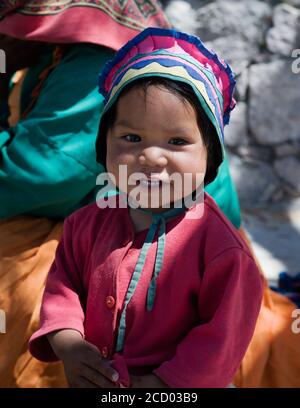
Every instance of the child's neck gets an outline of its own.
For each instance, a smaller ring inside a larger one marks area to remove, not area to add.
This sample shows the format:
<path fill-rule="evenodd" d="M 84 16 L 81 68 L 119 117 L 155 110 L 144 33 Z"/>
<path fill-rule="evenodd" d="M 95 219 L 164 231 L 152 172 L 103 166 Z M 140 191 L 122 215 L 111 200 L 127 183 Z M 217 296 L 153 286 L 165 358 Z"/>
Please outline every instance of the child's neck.
<path fill-rule="evenodd" d="M 151 214 L 147 214 L 132 208 L 130 208 L 129 211 L 130 217 L 134 228 L 134 232 L 137 233 L 141 231 L 149 228 L 151 224 L 151 220 L 152 220 Z"/>

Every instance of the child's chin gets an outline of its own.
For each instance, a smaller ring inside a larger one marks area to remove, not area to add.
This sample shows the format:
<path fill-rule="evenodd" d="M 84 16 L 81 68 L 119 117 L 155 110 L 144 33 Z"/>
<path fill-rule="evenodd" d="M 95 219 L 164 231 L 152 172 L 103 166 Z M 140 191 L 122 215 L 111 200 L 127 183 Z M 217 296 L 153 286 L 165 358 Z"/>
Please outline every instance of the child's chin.
<path fill-rule="evenodd" d="M 132 197 L 130 201 L 134 203 L 134 205 L 141 208 L 150 210 L 154 212 L 158 212 L 163 211 L 169 208 L 172 208 L 172 202 L 169 200 L 162 201 L 162 199 L 160 198 L 149 195 L 148 197 L 144 197 L 140 196 L 140 197 L 136 199 Z"/>
<path fill-rule="evenodd" d="M 176 194 L 173 189 L 166 191 L 162 192 L 161 186 L 160 188 L 151 190 L 152 189 L 146 189 L 140 188 L 137 190 L 132 188 L 129 192 L 129 196 L 130 202 L 134 203 L 134 206 L 150 210 L 154 212 L 160 212 L 165 211 L 174 207 L 174 203 L 181 204 L 183 197 L 181 193 Z"/>
<path fill-rule="evenodd" d="M 163 212 L 174 207 L 174 201 L 166 200 L 165 201 L 161 200 L 159 202 L 155 201 L 154 202 L 150 200 L 146 201 L 140 201 L 140 204 L 141 208 L 151 210 L 149 211 L 160 213 L 158 212 Z"/>

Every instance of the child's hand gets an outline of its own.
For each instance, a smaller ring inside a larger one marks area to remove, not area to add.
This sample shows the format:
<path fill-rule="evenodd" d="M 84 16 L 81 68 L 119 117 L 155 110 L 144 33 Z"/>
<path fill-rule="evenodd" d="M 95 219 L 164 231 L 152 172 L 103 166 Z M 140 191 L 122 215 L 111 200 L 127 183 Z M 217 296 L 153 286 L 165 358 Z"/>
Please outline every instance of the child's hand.
<path fill-rule="evenodd" d="M 114 383 L 118 380 L 119 374 L 111 366 L 109 360 L 102 358 L 99 351 L 96 346 L 84 340 L 79 332 L 72 330 L 63 330 L 57 332 L 51 333 L 47 336 L 52 347 L 57 356 L 61 359 L 64 365 L 65 373 L 70 387 L 83 388 L 118 388 L 118 384 Z"/>
<path fill-rule="evenodd" d="M 84 387 L 93 388 L 108 388 L 119 387 L 112 382 L 118 380 L 118 374 L 111 366 L 109 361 L 102 358 L 97 347 L 82 339 L 81 341 L 71 347 L 62 359 L 67 379 L 70 386 L 80 388 Z"/>
<path fill-rule="evenodd" d="M 154 374 L 150 374 L 150 375 L 139 376 L 135 376 L 131 375 L 130 377 L 131 385 L 132 388 L 169 388 L 169 386 L 161 380 L 155 375 Z"/>

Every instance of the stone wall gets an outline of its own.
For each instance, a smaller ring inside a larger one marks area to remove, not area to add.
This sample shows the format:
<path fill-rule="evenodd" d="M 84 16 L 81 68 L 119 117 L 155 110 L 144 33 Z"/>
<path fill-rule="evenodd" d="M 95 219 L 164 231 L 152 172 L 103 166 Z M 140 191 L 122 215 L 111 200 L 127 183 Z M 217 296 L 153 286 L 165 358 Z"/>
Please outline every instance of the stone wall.
<path fill-rule="evenodd" d="M 237 186 L 242 206 L 246 208 L 283 200 L 287 198 L 300 196 L 300 0 L 273 1 L 245 0 L 218 0 L 214 1 L 198 0 L 163 0 L 167 15 L 176 28 L 199 36 L 206 45 L 216 51 L 229 62 L 235 72 L 237 81 L 236 98 L 238 103 L 231 115 L 230 127 L 226 127 L 225 137 L 231 163 L 232 174 Z"/>

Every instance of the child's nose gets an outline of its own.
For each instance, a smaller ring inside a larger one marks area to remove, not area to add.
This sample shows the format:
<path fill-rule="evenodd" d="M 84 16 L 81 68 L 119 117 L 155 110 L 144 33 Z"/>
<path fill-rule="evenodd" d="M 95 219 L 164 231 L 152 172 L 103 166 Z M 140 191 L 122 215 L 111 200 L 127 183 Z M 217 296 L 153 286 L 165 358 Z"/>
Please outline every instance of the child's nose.
<path fill-rule="evenodd" d="M 149 147 L 145 149 L 142 152 L 139 157 L 139 161 L 142 166 L 147 166 L 155 168 L 156 167 L 164 167 L 166 166 L 168 161 L 166 156 L 163 151 L 163 150 L 157 147 Z"/>

